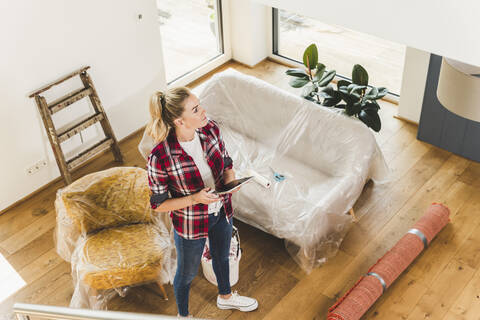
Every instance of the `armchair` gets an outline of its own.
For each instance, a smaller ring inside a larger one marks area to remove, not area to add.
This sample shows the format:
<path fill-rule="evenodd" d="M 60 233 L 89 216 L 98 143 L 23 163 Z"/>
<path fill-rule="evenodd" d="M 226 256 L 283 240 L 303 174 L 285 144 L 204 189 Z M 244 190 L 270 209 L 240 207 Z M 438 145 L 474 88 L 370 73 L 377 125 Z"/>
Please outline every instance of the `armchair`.
<path fill-rule="evenodd" d="M 87 175 L 58 191 L 55 203 L 57 218 L 55 234 L 55 241 L 58 254 L 65 260 L 71 262 L 75 288 L 70 307 L 87 307 L 99 309 L 105 306 L 106 299 L 116 292 L 123 296 L 129 287 L 154 282 L 158 284 L 163 298 L 168 299 L 162 284 L 172 280 L 172 274 L 170 257 L 172 245 L 171 238 L 171 229 L 168 216 L 152 211 L 149 203 L 150 193 L 148 185 L 147 174 L 144 169 L 129 167 L 118 167 Z"/>

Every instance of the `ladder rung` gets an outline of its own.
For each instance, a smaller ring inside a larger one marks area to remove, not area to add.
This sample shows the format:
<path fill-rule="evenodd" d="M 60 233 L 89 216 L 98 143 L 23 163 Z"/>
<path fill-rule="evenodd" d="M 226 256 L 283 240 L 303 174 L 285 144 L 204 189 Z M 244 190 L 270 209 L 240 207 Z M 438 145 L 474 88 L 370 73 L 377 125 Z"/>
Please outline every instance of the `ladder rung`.
<path fill-rule="evenodd" d="M 86 129 L 87 128 L 104 119 L 104 117 L 102 113 L 96 113 L 83 120 L 79 121 L 72 125 L 68 125 L 67 124 L 66 129 L 59 129 L 58 131 L 58 135 L 59 143 L 61 143 L 73 136 Z"/>
<path fill-rule="evenodd" d="M 83 73 L 91 67 L 89 66 L 85 66 L 81 68 L 76 70 L 77 71 L 72 72 L 65 76 L 47 85 L 46 85 L 30 94 L 29 97 L 32 98 L 36 95 L 38 95 L 54 86 L 59 84 L 73 77 L 82 73 Z"/>
<path fill-rule="evenodd" d="M 50 109 L 51 114 L 53 114 L 61 110 L 67 106 L 79 100 L 92 93 L 92 89 L 90 88 L 81 88 L 69 94 L 54 101 L 50 104 L 48 105 L 49 111 Z"/>
<path fill-rule="evenodd" d="M 90 148 L 80 153 L 80 154 L 73 158 L 67 161 L 69 171 L 70 170 L 72 170 L 79 166 L 79 165 L 93 157 L 95 155 L 103 151 L 109 147 L 114 143 L 112 138 L 106 138 L 101 141 Z"/>

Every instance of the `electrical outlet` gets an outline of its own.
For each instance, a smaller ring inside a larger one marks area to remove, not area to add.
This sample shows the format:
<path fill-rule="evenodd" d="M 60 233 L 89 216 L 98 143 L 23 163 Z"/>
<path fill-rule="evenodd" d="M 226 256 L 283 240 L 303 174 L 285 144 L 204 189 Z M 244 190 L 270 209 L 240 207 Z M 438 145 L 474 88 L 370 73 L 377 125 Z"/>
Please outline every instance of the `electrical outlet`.
<path fill-rule="evenodd" d="M 42 169 L 43 168 L 47 166 L 47 161 L 44 159 L 37 161 L 35 164 L 27 168 L 26 167 L 26 171 L 27 175 L 32 175 L 36 173 Z"/>

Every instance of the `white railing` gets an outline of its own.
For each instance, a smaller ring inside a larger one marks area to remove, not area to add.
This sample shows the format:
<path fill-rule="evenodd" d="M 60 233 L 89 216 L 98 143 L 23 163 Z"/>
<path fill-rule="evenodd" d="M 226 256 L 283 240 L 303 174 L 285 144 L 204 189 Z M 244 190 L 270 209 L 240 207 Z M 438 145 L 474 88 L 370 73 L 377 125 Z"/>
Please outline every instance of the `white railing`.
<path fill-rule="evenodd" d="M 77 309 L 64 307 L 19 303 L 15 303 L 13 307 L 13 311 L 18 320 L 28 320 L 32 317 L 43 319 L 52 319 L 57 320 L 61 319 L 84 320 L 145 320 L 160 320 L 179 319 L 176 317 L 142 313 L 123 312 L 115 311 L 107 311 L 83 309 Z M 199 318 L 190 318 L 193 320 Z"/>

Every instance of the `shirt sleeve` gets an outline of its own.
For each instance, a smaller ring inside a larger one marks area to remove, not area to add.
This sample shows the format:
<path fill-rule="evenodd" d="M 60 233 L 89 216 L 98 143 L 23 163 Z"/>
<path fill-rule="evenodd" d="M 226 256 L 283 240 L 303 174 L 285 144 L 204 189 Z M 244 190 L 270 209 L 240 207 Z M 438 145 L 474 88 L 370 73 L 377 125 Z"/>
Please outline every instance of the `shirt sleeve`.
<path fill-rule="evenodd" d="M 232 169 L 233 167 L 233 161 L 228 152 L 225 146 L 222 135 L 220 131 L 220 129 L 218 125 L 215 121 L 213 121 L 214 125 L 215 125 L 218 132 L 218 136 L 219 144 L 222 155 L 224 162 L 224 170 Z"/>
<path fill-rule="evenodd" d="M 226 148 L 224 147 L 223 157 L 224 159 L 224 170 L 231 169 L 233 168 L 233 161 L 231 157 L 229 155 Z"/>
<path fill-rule="evenodd" d="M 169 198 L 168 193 L 168 175 L 166 171 L 158 160 L 156 156 L 150 155 L 148 159 L 147 165 L 148 179 L 149 185 L 151 192 L 150 203 L 152 209 L 156 209 L 159 205 Z"/>

